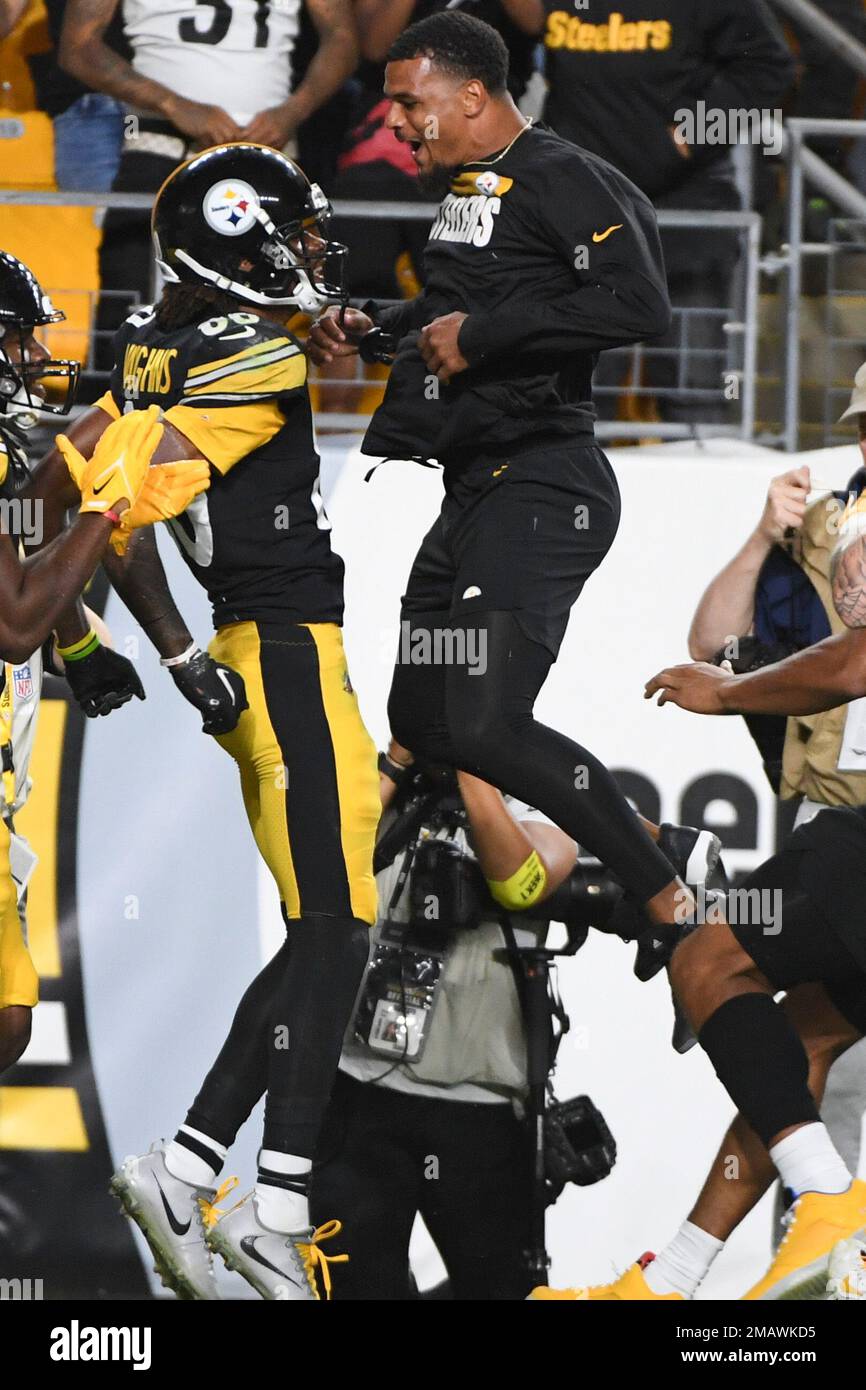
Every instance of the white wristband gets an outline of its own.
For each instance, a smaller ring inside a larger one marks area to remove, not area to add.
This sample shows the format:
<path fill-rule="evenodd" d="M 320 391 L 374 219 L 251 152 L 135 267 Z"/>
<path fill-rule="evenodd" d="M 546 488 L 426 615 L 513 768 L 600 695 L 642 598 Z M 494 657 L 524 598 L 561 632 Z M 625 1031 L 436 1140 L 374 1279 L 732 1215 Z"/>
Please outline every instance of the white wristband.
<path fill-rule="evenodd" d="M 195 641 L 192 641 L 188 648 L 182 653 L 174 657 L 160 659 L 160 665 L 167 668 L 171 668 L 186 664 L 195 656 L 200 654 L 200 649 Z"/>

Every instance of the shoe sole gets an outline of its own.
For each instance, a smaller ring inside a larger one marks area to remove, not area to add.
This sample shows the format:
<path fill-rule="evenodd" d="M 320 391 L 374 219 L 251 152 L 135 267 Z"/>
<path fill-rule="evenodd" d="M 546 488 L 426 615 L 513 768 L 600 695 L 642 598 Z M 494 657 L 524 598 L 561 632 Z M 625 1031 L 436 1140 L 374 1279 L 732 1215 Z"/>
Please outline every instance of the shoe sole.
<path fill-rule="evenodd" d="M 830 1259 L 835 1245 L 825 1255 L 804 1268 L 789 1276 L 764 1295 L 760 1301 L 826 1301 Z M 851 1239 L 861 1239 L 866 1237 L 866 1228 L 858 1232 L 852 1233 Z"/>
<path fill-rule="evenodd" d="M 212 1253 L 218 1254 L 223 1261 L 227 1269 L 238 1274 L 247 1281 L 264 1300 L 276 1301 L 270 1288 L 257 1277 L 246 1263 L 239 1262 L 234 1248 L 231 1244 L 220 1232 L 218 1225 L 206 1233 L 205 1240 Z"/>
<path fill-rule="evenodd" d="M 145 1211 L 138 1201 L 128 1181 L 120 1174 L 115 1174 L 110 1181 L 109 1190 L 120 1204 L 125 1215 L 139 1227 L 154 1258 L 154 1272 L 160 1277 L 162 1284 L 183 1301 L 203 1301 L 194 1285 L 189 1280 L 179 1264 L 170 1257 L 160 1246 L 160 1233 L 151 1223 Z"/>
<path fill-rule="evenodd" d="M 687 883 L 692 885 L 706 883 L 718 867 L 722 849 L 721 839 L 710 832 L 702 832 L 692 850 L 686 865 Z M 705 834 L 709 839 L 704 839 Z"/>

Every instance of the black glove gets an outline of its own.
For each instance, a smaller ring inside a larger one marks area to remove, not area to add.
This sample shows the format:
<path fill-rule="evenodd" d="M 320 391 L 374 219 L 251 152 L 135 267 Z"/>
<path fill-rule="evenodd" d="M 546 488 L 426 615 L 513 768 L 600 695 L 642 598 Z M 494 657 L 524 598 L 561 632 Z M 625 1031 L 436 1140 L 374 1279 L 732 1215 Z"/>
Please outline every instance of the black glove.
<path fill-rule="evenodd" d="M 235 728 L 242 712 L 249 707 L 243 678 L 233 669 L 215 661 L 206 653 L 196 648 L 186 662 L 168 668 L 177 687 L 185 698 L 199 710 L 203 717 L 203 732 L 210 734 L 227 734 Z"/>
<path fill-rule="evenodd" d="M 100 644 L 87 656 L 77 661 L 66 661 L 64 674 L 76 700 L 88 719 L 106 715 L 125 704 L 134 697 L 145 700 L 144 688 L 132 662 L 111 649 Z"/>

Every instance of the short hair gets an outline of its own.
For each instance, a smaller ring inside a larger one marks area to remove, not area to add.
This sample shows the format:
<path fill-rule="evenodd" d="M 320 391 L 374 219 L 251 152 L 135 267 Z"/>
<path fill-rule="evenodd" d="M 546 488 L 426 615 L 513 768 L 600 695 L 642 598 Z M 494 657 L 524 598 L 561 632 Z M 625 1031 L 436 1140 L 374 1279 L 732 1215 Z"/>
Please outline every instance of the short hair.
<path fill-rule="evenodd" d="M 409 26 L 395 41 L 388 52 L 387 61 L 403 61 L 426 56 L 441 70 L 463 80 L 478 79 L 492 95 L 499 95 L 506 90 L 509 62 L 509 53 L 502 37 L 492 26 L 474 17 L 455 10 L 447 10 L 435 13 Z"/>

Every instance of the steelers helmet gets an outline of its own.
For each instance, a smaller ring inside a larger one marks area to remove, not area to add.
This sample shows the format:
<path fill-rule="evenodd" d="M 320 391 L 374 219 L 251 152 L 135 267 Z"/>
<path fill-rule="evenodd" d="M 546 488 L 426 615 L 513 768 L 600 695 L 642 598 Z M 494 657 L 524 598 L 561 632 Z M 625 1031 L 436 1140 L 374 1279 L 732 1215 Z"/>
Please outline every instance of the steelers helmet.
<path fill-rule="evenodd" d="M 0 414 L 15 415 L 22 426 L 36 423 L 35 411 L 67 415 L 74 402 L 80 370 L 78 362 L 53 357 L 31 358 L 26 343 L 30 331 L 43 325 L 63 321 L 66 315 L 56 309 L 30 269 L 14 255 L 0 251 Z M 46 392 L 55 392 L 59 385 L 62 389 L 62 398 L 48 402 Z M 15 342 L 18 350 L 14 361 L 10 354 L 10 347 Z"/>
<path fill-rule="evenodd" d="M 161 187 L 154 204 L 152 226 L 155 254 L 163 276 L 170 281 L 207 283 L 254 305 L 288 305 L 313 315 L 329 304 L 345 302 L 343 283 L 346 247 L 329 239 L 330 203 L 318 185 L 311 183 L 298 165 L 274 149 L 240 141 L 205 150 L 177 168 Z"/>

